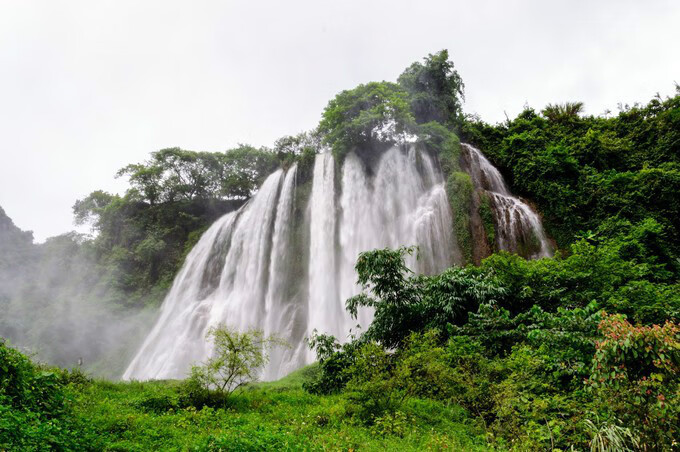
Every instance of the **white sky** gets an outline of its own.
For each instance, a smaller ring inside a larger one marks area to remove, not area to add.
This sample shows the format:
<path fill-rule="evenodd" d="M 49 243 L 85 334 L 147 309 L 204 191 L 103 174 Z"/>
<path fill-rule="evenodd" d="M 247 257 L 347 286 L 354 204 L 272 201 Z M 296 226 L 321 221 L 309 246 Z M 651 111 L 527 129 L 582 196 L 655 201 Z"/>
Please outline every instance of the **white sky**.
<path fill-rule="evenodd" d="M 193 150 L 222 151 L 241 142 L 270 146 L 276 138 L 315 127 L 326 104 L 337 92 L 372 80 L 395 80 L 405 67 L 429 53 L 447 48 L 467 86 L 465 109 L 492 123 L 517 114 L 526 103 L 539 109 L 549 102 L 585 101 L 587 112 L 598 114 L 620 102 L 648 101 L 655 93 L 671 94 L 680 78 L 680 0 L 451 1 L 352 0 L 224 1 L 60 1 L 0 0 L 0 204 L 20 228 L 34 231 L 37 241 L 72 229 L 71 205 L 97 188 L 122 193 L 126 182 L 112 178 L 119 167 L 146 159 L 149 152 L 174 145 Z"/>

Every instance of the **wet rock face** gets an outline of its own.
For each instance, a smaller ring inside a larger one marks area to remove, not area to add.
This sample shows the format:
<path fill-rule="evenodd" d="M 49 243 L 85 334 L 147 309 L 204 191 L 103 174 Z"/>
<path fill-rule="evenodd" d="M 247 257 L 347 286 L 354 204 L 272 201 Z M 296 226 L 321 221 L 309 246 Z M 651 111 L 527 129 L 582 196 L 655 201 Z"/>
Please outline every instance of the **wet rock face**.
<path fill-rule="evenodd" d="M 495 232 L 493 244 L 489 243 L 488 239 L 480 236 L 479 226 L 477 226 L 475 246 L 480 249 L 491 247 L 495 250 L 503 250 L 519 254 L 528 258 L 549 257 L 553 252 L 552 246 L 545 233 L 538 215 L 528 204 L 511 194 L 501 174 L 486 158 L 478 149 L 468 144 L 462 144 L 461 165 L 470 176 L 477 192 L 478 199 L 484 196 L 488 199 L 492 214 Z M 470 215 L 473 219 L 477 214 L 478 210 Z M 479 249 L 477 255 L 483 254 Z"/>

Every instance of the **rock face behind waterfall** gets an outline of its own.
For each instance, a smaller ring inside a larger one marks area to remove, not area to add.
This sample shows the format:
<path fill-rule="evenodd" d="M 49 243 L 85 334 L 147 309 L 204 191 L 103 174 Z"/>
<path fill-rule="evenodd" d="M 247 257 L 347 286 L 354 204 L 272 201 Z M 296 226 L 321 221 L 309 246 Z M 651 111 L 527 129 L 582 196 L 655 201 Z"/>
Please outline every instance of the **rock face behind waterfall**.
<path fill-rule="evenodd" d="M 204 337 L 210 327 L 223 322 L 239 329 L 257 328 L 284 338 L 291 346 L 274 350 L 262 377 L 275 380 L 314 359 L 303 341 L 314 329 L 344 339 L 357 322 L 365 327 L 372 320 L 370 311 L 359 312 L 359 319 L 351 319 L 344 307 L 345 300 L 358 292 L 354 264 L 360 252 L 378 248 L 418 245 L 419 257 L 411 257 L 408 264 L 415 272 L 431 274 L 463 261 L 454 226 L 454 220 L 438 158 L 415 146 L 392 148 L 369 160 L 350 152 L 340 164 L 331 154 L 317 154 L 310 181 L 298 181 L 298 167 L 277 171 L 268 177 L 256 195 L 238 211 L 227 214 L 212 225 L 189 254 L 162 306 L 159 318 L 125 373 L 123 379 L 184 378 L 192 364 L 206 359 L 212 353 Z M 476 148 L 464 144 L 460 163 L 473 180 L 478 205 L 484 198 L 491 204 L 496 232 L 494 242 L 476 254 L 487 254 L 492 248 L 518 252 L 535 257 L 550 255 L 551 249 L 537 215 L 524 203 L 510 194 L 500 174 Z"/>
<path fill-rule="evenodd" d="M 495 242 L 488 244 L 492 249 L 503 250 L 519 254 L 529 258 L 547 257 L 552 255 L 553 249 L 543 229 L 539 216 L 528 204 L 511 194 L 501 174 L 486 158 L 479 150 L 468 144 L 462 144 L 461 162 L 464 170 L 469 174 L 476 190 L 475 195 L 475 205 L 478 206 L 484 200 L 488 200 L 493 216 Z M 477 247 L 483 247 L 484 240 L 476 239 Z M 473 213 L 478 215 L 479 209 L 475 208 Z"/>

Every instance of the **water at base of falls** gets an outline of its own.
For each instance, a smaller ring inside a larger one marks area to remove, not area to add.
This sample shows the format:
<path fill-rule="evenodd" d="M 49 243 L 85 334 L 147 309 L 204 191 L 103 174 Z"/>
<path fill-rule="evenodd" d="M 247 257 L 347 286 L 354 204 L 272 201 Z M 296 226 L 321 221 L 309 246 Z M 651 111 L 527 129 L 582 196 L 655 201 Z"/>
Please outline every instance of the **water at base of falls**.
<path fill-rule="evenodd" d="M 124 374 L 123 379 L 152 379 L 185 378 L 191 366 L 207 359 L 212 352 L 205 336 L 210 327 L 223 323 L 240 331 L 256 328 L 285 340 L 291 347 L 273 349 L 262 377 L 268 380 L 279 378 L 315 359 L 303 341 L 315 329 L 345 341 L 350 330 L 360 323 L 365 328 L 371 320 L 371 311 L 360 311 L 358 319 L 352 319 L 345 309 L 344 300 L 359 292 L 354 265 L 360 252 L 378 248 L 418 245 L 420 258 L 410 257 L 407 263 L 415 272 L 433 274 L 462 261 L 443 178 L 436 158 L 412 146 L 390 148 L 369 168 L 357 154 L 349 153 L 340 168 L 331 154 L 318 154 L 314 164 L 311 194 L 302 209 L 297 198 L 297 167 L 277 171 L 268 177 L 256 195 L 238 211 L 226 214 L 212 225 L 189 254 L 161 308 L 158 320 Z M 477 185 L 498 197 L 497 221 L 504 238 L 501 249 L 510 249 L 516 231 L 537 229 L 545 239 L 538 217 L 523 203 L 509 194 L 500 175 L 481 154 L 470 150 L 470 174 Z"/>

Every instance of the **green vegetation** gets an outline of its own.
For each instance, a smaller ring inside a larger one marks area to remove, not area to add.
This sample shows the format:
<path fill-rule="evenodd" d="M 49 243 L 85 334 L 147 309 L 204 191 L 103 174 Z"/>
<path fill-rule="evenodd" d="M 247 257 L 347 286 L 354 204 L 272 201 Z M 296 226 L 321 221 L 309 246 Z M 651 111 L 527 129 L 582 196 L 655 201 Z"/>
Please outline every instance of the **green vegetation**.
<path fill-rule="evenodd" d="M 257 380 L 259 373 L 268 361 L 268 349 L 277 346 L 285 346 L 286 344 L 272 337 L 265 337 L 262 331 L 252 330 L 241 333 L 230 328 L 225 325 L 220 325 L 210 329 L 206 337 L 213 342 L 213 353 L 211 358 L 201 365 L 193 365 L 190 376 L 185 385 L 193 395 L 192 400 L 197 398 L 204 400 L 210 397 L 212 392 L 225 399 L 238 389 Z"/>
<path fill-rule="evenodd" d="M 386 147 L 399 142 L 401 135 L 408 131 L 413 122 L 413 117 L 409 109 L 408 100 L 408 94 L 399 85 L 388 82 L 373 82 L 365 85 L 361 85 L 354 89 L 341 92 L 329 103 L 324 112 L 322 120 L 319 125 L 319 129 L 324 136 L 324 141 L 331 146 L 336 156 L 341 156 L 357 147 L 372 148 Z"/>
<path fill-rule="evenodd" d="M 435 54 L 430 54 L 425 58 L 423 63 L 415 62 L 399 76 L 398 83 L 409 92 L 410 107 L 417 123 L 437 122 L 449 126 L 457 125 L 462 113 L 462 101 L 464 97 L 464 85 L 462 79 L 455 69 L 453 62 L 449 60 L 448 50 L 443 50 Z"/>
<path fill-rule="evenodd" d="M 460 408 L 441 403 L 413 400 L 404 405 L 400 414 L 383 418 L 378 426 L 370 427 L 356 423 L 346 412 L 352 408 L 344 397 L 313 395 L 303 390 L 301 386 L 315 369 L 304 368 L 280 382 L 252 385 L 226 399 L 213 397 L 198 404 L 189 397 L 184 384 L 177 382 L 121 383 L 93 380 L 55 369 L 46 376 L 26 358 L 3 344 L 0 349 L 0 372 L 18 358 L 28 370 L 21 380 L 4 380 L 0 392 L 0 450 L 62 450 L 123 451 L 171 450 L 223 451 L 374 450 L 441 450 L 452 447 L 468 450 L 486 450 L 482 428 L 468 420 Z M 15 394 L 19 389 L 29 393 L 17 401 Z"/>
<path fill-rule="evenodd" d="M 492 254 L 478 266 L 450 269 L 435 276 L 414 276 L 404 266 L 404 256 L 414 249 L 378 250 L 361 254 L 356 267 L 365 292 L 347 301 L 347 308 L 354 315 L 359 307 L 373 307 L 376 317 L 363 334 L 342 345 L 330 336 L 316 335 L 310 342 L 319 359 L 319 373 L 303 386 L 313 394 L 341 394 L 355 407 L 348 414 L 366 426 L 382 426 L 385 418 L 398 424 L 404 405 L 411 400 L 431 400 L 459 406 L 483 426 L 490 444 L 504 450 L 565 450 L 569 448 L 600 450 L 665 450 L 677 447 L 680 350 L 680 267 L 678 157 L 680 153 L 680 94 L 664 100 L 658 97 L 645 106 L 622 107 L 618 117 L 582 116 L 583 104 L 548 105 L 540 114 L 529 108 L 513 120 L 494 126 L 445 110 L 442 90 L 437 91 L 438 104 L 428 95 L 415 94 L 413 78 L 437 59 L 430 56 L 424 66 L 416 62 L 398 81 L 411 95 L 411 108 L 420 142 L 440 156 L 454 217 L 454 227 L 466 261 L 473 261 L 471 218 L 475 193 L 467 174 L 460 171 L 458 133 L 481 148 L 508 177 L 514 191 L 535 202 L 560 249 L 555 258 L 530 261 L 505 253 Z M 480 195 L 478 211 L 486 241 L 493 246 L 495 235 L 490 200 Z M 462 83 L 452 74 L 450 94 L 462 97 Z M 422 108 L 422 99 L 430 99 L 429 108 Z"/>
<path fill-rule="evenodd" d="M 496 236 L 494 219 L 491 205 L 491 201 L 488 194 L 480 194 L 480 202 L 479 211 L 483 226 L 486 236 L 487 242 L 494 245 Z"/>
<path fill-rule="evenodd" d="M 513 192 L 533 200 L 542 214 L 549 234 L 564 248 L 571 243 L 584 231 L 593 231 L 612 218 L 637 222 L 650 217 L 663 226 L 666 236 L 665 247 L 677 255 L 680 250 L 680 91 L 678 86 L 676 96 L 666 99 L 656 97 L 647 104 L 621 107 L 619 115 L 611 117 L 581 116 L 582 104 L 550 105 L 540 113 L 528 108 L 511 121 L 494 126 L 473 119 L 464 122 L 460 132 L 466 140 L 477 144 L 509 180 Z"/>
<path fill-rule="evenodd" d="M 474 187 L 471 178 L 467 173 L 461 171 L 451 172 L 447 180 L 446 186 L 447 194 L 452 211 L 453 216 L 455 236 L 461 249 L 465 262 L 471 262 L 473 258 L 473 243 L 470 220 L 470 214 L 472 206 L 472 199 L 474 192 Z"/>
<path fill-rule="evenodd" d="M 367 151 L 378 151 L 395 144 L 405 143 L 411 138 L 422 138 L 444 154 L 451 149 L 452 138 L 458 140 L 449 128 L 458 124 L 461 119 L 461 103 L 464 85 L 448 56 L 448 52 L 444 50 L 424 58 L 424 63 L 415 62 L 400 75 L 398 84 L 387 82 L 372 82 L 340 93 L 330 102 L 324 111 L 318 129 L 325 143 L 331 147 L 336 156 L 341 157 L 352 150 Z"/>
<path fill-rule="evenodd" d="M 377 250 L 361 254 L 356 267 L 364 292 L 346 301 L 348 310 L 354 314 L 360 305 L 375 308 L 375 318 L 363 335 L 341 346 L 330 336 L 316 336 L 311 342 L 320 360 L 320 374 L 304 387 L 314 394 L 342 394 L 353 403 L 350 415 L 365 425 L 375 425 L 386 416 L 398 416 L 407 400 L 432 400 L 460 406 L 484 427 L 490 442 L 502 449 L 532 450 L 582 448 L 608 440 L 606 434 L 652 449 L 672 448 L 680 425 L 679 395 L 680 331 L 678 324 L 680 284 L 657 280 L 664 267 L 650 267 L 622 254 L 624 240 L 618 238 L 594 246 L 583 239 L 571 247 L 569 256 L 531 262 L 507 253 L 495 254 L 477 267 L 451 268 L 436 276 L 412 276 L 403 260 L 413 249 Z M 640 285 L 646 286 L 646 297 L 631 296 Z M 638 325 L 633 327 L 624 314 Z"/>
<path fill-rule="evenodd" d="M 66 388 L 69 383 L 84 380 L 83 374 L 71 373 L 43 366 L 36 366 L 24 355 L 7 345 L 4 341 L 0 339 L 0 450 L 65 450 L 84 449 L 87 443 L 89 430 L 78 422 L 73 413 L 72 393 Z"/>
<path fill-rule="evenodd" d="M 113 383 L 38 364 L 0 342 L 0 450 L 556 450 L 677 450 L 680 403 L 680 90 L 674 97 L 622 108 L 617 116 L 585 116 L 580 102 L 548 106 L 540 112 L 529 108 L 504 124 L 492 125 L 462 114 L 463 84 L 444 50 L 410 66 L 396 82 L 369 83 L 339 94 L 326 108 L 317 131 L 279 139 L 271 150 L 241 146 L 225 153 L 190 152 L 174 148 L 154 152 L 148 162 L 126 166 L 118 173 L 129 177 L 131 187 L 122 197 L 97 190 L 74 205 L 75 220 L 92 224 L 97 236 L 64 235 L 37 246 L 0 211 L 0 308 L 8 314 L 0 320 L 2 331 L 28 342 L 45 344 L 51 363 L 73 364 L 69 340 L 90 342 L 88 361 L 108 355 L 107 366 L 130 358 L 115 348 L 134 342 L 134 322 L 122 315 L 160 301 L 187 253 L 215 218 L 241 205 L 272 170 L 298 163 L 296 218 L 304 218 L 315 152 L 327 145 L 340 158 L 353 150 L 368 158 L 393 144 L 415 142 L 440 158 L 454 219 L 454 228 L 466 262 L 478 262 L 427 276 L 411 274 L 403 261 L 415 248 L 363 252 L 356 265 L 362 292 L 346 301 L 350 314 L 368 306 L 375 311 L 374 321 L 345 344 L 321 333 L 308 339 L 319 361 L 277 382 L 253 383 L 271 340 L 256 332 L 212 331 L 218 353 L 184 381 Z M 554 258 L 531 261 L 501 251 L 480 261 L 477 224 L 487 245 L 493 246 L 496 236 L 491 201 L 475 191 L 469 176 L 461 170 L 459 136 L 479 147 L 507 178 L 513 191 L 535 204 L 558 248 Z M 64 314 L 54 306 L 69 312 L 101 312 L 86 322 L 55 326 L 50 320 Z M 105 338 L 100 326 L 114 321 L 126 327 Z M 7 321 L 17 309 L 29 314 L 25 325 Z M 297 250 L 307 232 L 299 228 L 292 235 Z M 21 278 L 38 274 L 44 286 Z M 48 303 L 44 300 L 75 300 L 73 304 Z M 294 270 L 305 278 L 298 261 Z M 89 287 L 87 296 L 75 288 Z"/>

